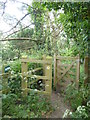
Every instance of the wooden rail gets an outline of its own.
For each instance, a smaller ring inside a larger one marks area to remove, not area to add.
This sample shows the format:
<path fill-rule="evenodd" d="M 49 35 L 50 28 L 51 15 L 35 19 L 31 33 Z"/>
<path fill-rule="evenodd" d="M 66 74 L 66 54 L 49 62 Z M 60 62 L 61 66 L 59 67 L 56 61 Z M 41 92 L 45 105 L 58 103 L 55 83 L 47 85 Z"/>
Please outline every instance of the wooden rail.
<path fill-rule="evenodd" d="M 29 77 L 39 79 L 41 79 L 46 80 L 50 78 L 48 76 L 44 76 L 34 75 L 29 75 L 31 76 L 26 76 Z"/>
<path fill-rule="evenodd" d="M 27 58 L 29 59 L 21 59 L 21 62 L 25 62 L 36 63 L 49 64 L 52 62 L 49 60 L 41 60 L 31 59 Z"/>
<path fill-rule="evenodd" d="M 37 90 L 35 88 L 35 90 L 28 88 L 26 89 L 29 91 L 33 91 L 40 94 L 50 95 L 52 93 L 49 92 Z"/>
<path fill-rule="evenodd" d="M 29 72 L 33 73 L 37 71 L 42 70 L 41 66 L 40 68 L 36 68 L 32 70 L 28 71 Z"/>
<path fill-rule="evenodd" d="M 40 68 L 36 68 L 32 70 L 30 70 L 26 73 L 23 74 L 28 75 L 30 75 L 28 74 L 33 73 L 37 71 L 42 70 L 41 66 Z M 3 76 L 8 75 L 13 76 L 9 71 L 8 73 L 4 73 L 0 74 L 0 76 Z M 20 75 L 22 75 L 22 73 L 17 73 Z M 16 75 L 18 74 L 13 74 Z"/>
<path fill-rule="evenodd" d="M 9 73 L 4 73 L 0 74 L 0 76 L 3 76 L 11 74 Z"/>
<path fill-rule="evenodd" d="M 74 57 L 66 56 L 68 57 L 64 56 L 57 56 L 57 61 L 58 59 L 61 60 L 67 60 L 65 59 L 71 60 L 75 60 L 76 58 L 76 61 L 78 57 Z"/>

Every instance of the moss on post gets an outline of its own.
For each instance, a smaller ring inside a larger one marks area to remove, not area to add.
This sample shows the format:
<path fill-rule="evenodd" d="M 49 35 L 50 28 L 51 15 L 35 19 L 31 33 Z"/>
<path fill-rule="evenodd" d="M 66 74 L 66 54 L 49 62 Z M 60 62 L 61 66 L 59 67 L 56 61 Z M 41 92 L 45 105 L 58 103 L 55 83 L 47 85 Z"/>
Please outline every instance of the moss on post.
<path fill-rule="evenodd" d="M 50 64 L 45 64 L 45 76 L 49 77 L 47 78 L 49 79 L 45 81 L 45 91 L 50 93 L 51 96 L 52 90 L 52 57 L 48 56 L 47 58 L 46 56 L 46 60 L 51 61 Z"/>
<path fill-rule="evenodd" d="M 27 88 L 27 75 L 28 67 L 27 62 L 22 62 L 21 64 L 22 76 L 22 84 L 21 82 L 22 93 L 23 97 L 26 96 L 27 96 L 27 91 L 28 93 Z M 22 57 L 23 59 L 27 59 L 27 57 Z"/>

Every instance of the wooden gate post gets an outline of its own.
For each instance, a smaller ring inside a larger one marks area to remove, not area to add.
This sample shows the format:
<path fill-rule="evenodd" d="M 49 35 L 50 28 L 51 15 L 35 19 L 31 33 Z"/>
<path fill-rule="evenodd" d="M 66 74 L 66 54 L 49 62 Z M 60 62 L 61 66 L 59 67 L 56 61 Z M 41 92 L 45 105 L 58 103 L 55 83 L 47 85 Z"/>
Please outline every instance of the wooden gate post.
<path fill-rule="evenodd" d="M 46 66 L 45 65 L 47 64 L 43 64 L 43 74 L 45 77 L 45 68 Z M 46 55 L 43 55 L 43 60 L 46 60 Z M 44 85 L 45 83 L 45 81 L 41 81 L 43 82 Z"/>
<path fill-rule="evenodd" d="M 88 64 L 89 60 L 87 55 L 84 60 L 84 70 L 85 74 L 88 74 Z"/>
<path fill-rule="evenodd" d="M 57 70 L 57 66 L 56 57 L 56 53 L 54 53 L 54 87 L 56 87 L 57 77 L 57 72 L 56 74 Z"/>
<path fill-rule="evenodd" d="M 21 82 L 22 93 L 23 97 L 26 96 L 27 96 L 27 91 L 28 93 L 27 88 L 27 75 L 28 67 L 27 62 L 22 62 L 21 64 L 22 76 L 22 84 Z M 27 59 L 27 57 L 25 58 L 26 57 L 22 57 L 22 59 Z"/>
<path fill-rule="evenodd" d="M 43 64 L 43 75 L 45 75 L 45 64 Z M 46 60 L 46 55 L 43 55 L 43 60 Z"/>
<path fill-rule="evenodd" d="M 89 83 L 89 79 L 90 71 L 89 66 L 90 62 L 89 64 L 90 57 L 88 56 L 86 56 L 84 60 L 84 72 L 86 75 L 84 83 L 86 84 Z"/>
<path fill-rule="evenodd" d="M 77 57 L 76 70 L 76 83 L 77 89 L 79 87 L 79 83 L 80 75 L 80 56 L 79 53 Z"/>
<path fill-rule="evenodd" d="M 46 57 L 46 60 L 50 61 L 50 64 L 46 63 L 48 64 L 45 64 L 45 77 L 46 75 L 49 79 L 45 81 L 45 91 L 50 93 L 51 96 L 52 90 L 52 57 Z"/>

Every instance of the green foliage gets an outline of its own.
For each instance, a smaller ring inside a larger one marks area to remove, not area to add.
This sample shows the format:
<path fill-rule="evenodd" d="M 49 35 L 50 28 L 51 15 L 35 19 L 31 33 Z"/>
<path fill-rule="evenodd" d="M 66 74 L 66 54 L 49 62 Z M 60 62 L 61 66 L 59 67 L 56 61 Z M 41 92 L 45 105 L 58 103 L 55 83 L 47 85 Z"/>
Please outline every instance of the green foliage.
<path fill-rule="evenodd" d="M 5 116 L 11 116 L 12 118 L 16 117 L 14 118 L 40 118 L 44 115 L 48 113 L 48 112 L 52 110 L 52 107 L 49 101 L 47 101 L 47 98 L 39 96 L 38 95 L 34 93 L 29 93 L 31 94 L 24 98 L 20 97 L 19 97 L 15 94 L 11 94 L 3 95 L 2 104 L 2 109 L 3 107 L 2 111 L 3 115 L 2 113 L 3 118 Z"/>
<path fill-rule="evenodd" d="M 88 22 L 89 16 L 88 3 L 84 2 L 85 3 L 79 2 L 75 3 L 67 2 L 69 3 L 57 2 L 43 2 L 45 3 L 38 2 L 34 2 L 31 4 L 33 5 L 28 7 L 28 11 L 31 15 L 31 19 L 34 25 L 34 28 L 30 28 L 23 30 L 22 30 L 15 35 L 10 37 L 29 37 L 36 40 L 36 42 L 33 41 L 35 40 L 25 41 L 11 41 L 8 43 L 6 43 L 7 47 L 4 46 L 3 50 L 2 48 L 2 60 L 13 60 L 16 56 L 18 59 L 23 55 L 27 55 L 32 58 L 35 58 L 40 59 L 42 56 L 44 54 L 53 56 L 54 52 L 63 56 L 75 56 L 79 53 L 80 53 L 80 57 L 83 58 L 87 55 L 88 51 L 88 29 L 89 27 Z M 21 84 L 22 76 L 21 76 L 17 74 L 21 72 L 21 65 L 20 61 L 14 61 L 16 62 L 10 64 L 12 72 L 12 77 L 8 79 L 9 83 L 10 93 L 6 95 L 3 95 L 3 116 L 11 116 L 19 118 L 25 118 L 29 117 L 31 118 L 36 117 L 34 118 L 43 117 L 41 116 L 45 114 L 51 109 L 52 109 L 50 104 L 44 97 L 38 96 L 38 95 L 34 93 L 30 93 L 28 97 L 25 98 L 25 99 L 20 96 L 21 94 Z M 67 87 L 66 92 L 66 98 L 70 103 L 73 112 L 69 114 L 72 118 L 87 118 L 89 113 L 89 110 L 90 106 L 86 105 L 89 101 L 90 97 L 89 96 L 89 89 L 88 87 L 84 85 L 84 79 L 85 75 L 82 66 L 80 70 L 81 74 L 79 84 L 79 90 L 77 90 L 75 84 L 72 84 Z M 39 65 L 31 63 L 28 63 L 28 70 L 41 66 L 39 63 Z M 36 89 L 40 89 L 40 86 L 35 85 L 38 84 L 36 83 L 33 85 L 31 85 L 31 88 Z M 35 74 L 37 74 L 42 75 L 42 71 L 40 71 Z M 53 18 L 50 19 L 51 12 L 53 14 Z M 33 81 L 34 79 L 29 78 L 28 81 Z M 60 10 L 65 13 L 60 13 L 60 11 L 58 10 Z M 52 36 L 56 34 L 56 37 Z M 52 31 L 54 31 L 54 32 L 52 35 Z M 60 32 L 58 35 L 56 33 Z M 14 73 L 18 75 L 15 76 Z"/>
<path fill-rule="evenodd" d="M 70 104 L 72 108 L 72 109 L 76 109 L 78 106 L 82 104 L 82 99 L 83 101 L 82 97 L 82 93 L 78 92 L 78 91 L 75 86 L 75 84 L 71 85 L 71 84 L 67 87 L 66 92 L 66 100 L 69 100 Z"/>
<path fill-rule="evenodd" d="M 45 20 L 44 19 L 45 15 L 44 17 L 45 12 L 45 8 L 43 8 L 42 3 L 38 2 L 33 2 L 32 5 L 32 7 L 30 6 L 29 5 L 28 12 L 31 13 L 31 17 L 33 22 L 34 22 L 35 27 L 34 28 L 34 33 L 33 38 L 34 38 L 38 41 L 37 44 L 37 50 L 44 49 L 42 48 L 46 46 L 44 46 L 45 41 L 44 34 L 44 24 Z"/>
<path fill-rule="evenodd" d="M 2 56 L 2 60 L 6 60 L 13 59 L 15 56 L 16 58 L 16 53 L 14 49 L 12 49 L 12 45 L 11 47 L 7 42 L 7 45 L 4 49 L 2 45 L 2 54 L 1 52 Z"/>
<path fill-rule="evenodd" d="M 75 3 L 74 1 L 74 3 L 70 2 L 66 3 L 60 2 L 56 3 L 58 2 L 44 2 L 43 5 L 43 7 L 49 8 L 47 9 L 51 11 L 54 10 L 58 12 L 59 10 L 63 10 L 64 12 L 65 13 L 60 13 L 59 18 L 58 16 L 55 20 L 57 24 L 62 24 L 62 25 L 64 28 L 64 30 L 67 36 L 67 42 L 65 47 L 69 48 L 68 49 L 68 51 L 64 52 L 68 55 L 77 55 L 77 53 L 80 53 L 80 55 L 83 59 L 86 54 L 87 56 L 88 48 L 88 35 L 89 27 L 88 23 L 89 17 L 89 4 L 86 2 L 82 3 L 84 2 L 79 2 Z"/>
<path fill-rule="evenodd" d="M 80 106 L 76 108 L 78 109 L 69 116 L 72 118 L 84 118 L 82 119 L 86 118 L 89 118 L 89 112 L 88 114 L 89 110 L 90 107 L 88 106 Z"/>
<path fill-rule="evenodd" d="M 77 56 L 77 52 L 78 54 L 80 50 L 80 54 L 82 58 L 84 57 L 87 52 L 88 46 L 87 38 L 88 39 L 87 33 L 84 32 L 84 29 L 86 28 L 82 27 L 82 24 L 88 26 L 88 21 L 87 20 L 81 21 L 77 21 L 79 20 L 75 21 L 75 20 L 71 21 L 72 17 L 73 19 L 72 13 L 68 12 L 66 13 L 68 14 L 61 14 L 59 20 L 57 21 L 61 21 L 59 22 L 63 23 L 64 29 L 65 27 L 65 32 L 67 33 L 68 39 L 70 41 L 68 41 L 70 45 L 70 42 L 73 42 L 71 47 L 69 48 L 75 56 L 76 54 Z M 70 40 L 73 39 L 73 41 Z"/>
<path fill-rule="evenodd" d="M 21 80 L 22 80 L 21 76 L 17 74 L 17 75 L 10 78 L 9 81 L 8 85 L 10 89 L 10 93 L 18 94 L 22 94 L 20 93 L 21 91 Z"/>
<path fill-rule="evenodd" d="M 88 101 L 86 106 L 78 106 L 75 112 L 71 112 L 71 111 L 67 109 L 64 114 L 63 117 L 63 118 L 67 118 L 67 117 L 75 119 L 75 118 L 80 119 L 89 119 L 90 115 L 89 116 L 90 109 L 89 111 L 90 107 L 90 101 Z"/>
<path fill-rule="evenodd" d="M 73 109 L 75 110 L 77 107 L 83 105 L 81 104 L 86 104 L 86 102 L 90 99 L 89 94 L 89 87 L 84 85 L 84 80 L 85 76 L 84 72 L 83 65 L 81 65 L 80 70 L 80 76 L 79 85 L 79 89 L 80 90 L 76 89 L 75 83 L 73 84 L 68 85 L 67 89 L 66 90 L 66 99 L 69 100 L 72 108 Z"/>
<path fill-rule="evenodd" d="M 75 110 L 77 107 L 83 105 L 81 104 L 86 104 L 86 103 L 89 99 L 89 88 L 86 87 L 82 85 L 78 91 L 76 88 L 74 83 L 73 85 L 69 85 L 66 91 L 66 95 L 67 93 L 66 98 L 66 99 L 70 101 L 70 104 L 73 110 Z"/>
<path fill-rule="evenodd" d="M 32 28 L 30 29 L 26 28 L 28 29 L 21 30 L 17 35 L 17 37 L 21 37 L 32 38 L 32 37 L 34 33 L 34 29 Z"/>
<path fill-rule="evenodd" d="M 83 2 L 85 3 L 80 2 L 74 3 L 68 2 L 70 3 L 56 2 L 32 2 L 32 5 L 28 7 L 28 11 L 31 15 L 31 19 L 33 23 L 34 27 L 35 28 L 28 28 L 24 30 L 22 30 L 15 35 L 11 36 L 14 37 L 29 37 L 36 40 L 36 42 L 32 41 L 34 40 L 26 41 L 13 41 L 9 42 L 10 44 L 9 43 L 10 48 L 6 50 L 3 50 L 3 55 L 2 53 L 3 59 L 7 59 L 16 57 L 20 58 L 23 53 L 27 54 L 28 55 L 32 54 L 38 51 L 42 53 L 41 54 L 45 53 L 48 55 L 53 55 L 55 51 L 56 52 L 59 54 L 69 56 L 76 56 L 79 52 L 82 59 L 86 54 L 87 56 L 88 50 L 88 27 L 89 29 L 88 20 L 89 16 L 88 11 L 88 3 Z M 60 34 L 59 34 L 55 37 L 53 37 L 52 30 L 56 30 L 54 32 L 54 34 L 57 34 L 59 30 Z M 51 16 L 52 16 L 51 13 L 53 14 L 53 19 Z M 62 11 L 62 13 L 59 12 Z M 61 27 L 61 28 L 59 27 L 60 25 Z M 57 50 L 57 51 L 55 50 L 56 48 Z M 66 39 L 65 41 L 63 40 Z"/>
<path fill-rule="evenodd" d="M 65 117 L 76 118 L 88 118 L 89 116 L 89 111 L 90 113 L 89 109 L 90 107 L 89 103 L 90 99 L 90 91 L 89 93 L 90 89 L 90 88 L 84 84 L 84 80 L 85 76 L 84 72 L 83 65 L 81 65 L 80 72 L 80 78 L 79 85 L 79 89 L 76 89 L 76 88 L 75 84 L 72 84 L 68 85 L 67 89 L 66 90 L 66 96 L 65 100 L 68 100 L 71 106 L 71 108 L 73 112 L 72 112 L 69 110 L 68 110 L 64 113 L 64 117 L 67 116 Z"/>
<path fill-rule="evenodd" d="M 13 71 L 10 72 L 13 72 L 11 77 L 8 80 L 9 84 L 8 84 L 10 92 L 9 90 L 9 93 L 7 95 L 5 94 L 2 95 L 2 115 L 3 117 L 20 118 L 40 118 L 46 115 L 47 113 L 48 115 L 48 112 L 53 110 L 53 108 L 49 100 L 50 99 L 46 99 L 48 98 L 42 95 L 39 95 L 37 94 L 33 91 L 27 94 L 29 95 L 23 98 L 21 92 L 22 92 L 21 88 L 21 84 L 22 76 L 18 74 L 20 72 L 21 70 L 21 65 L 20 61 L 15 61 L 15 62 L 11 64 L 11 67 Z M 38 66 L 33 64 L 32 64 L 28 64 L 29 69 L 32 68 L 34 68 Z M 37 86 L 33 86 L 33 89 L 36 89 Z M 39 72 L 39 74 L 43 74 L 41 73 Z M 38 68 L 40 66 L 39 64 Z M 17 73 L 17 74 L 13 74 L 16 73 Z M 39 88 L 40 90 L 40 85 Z"/>
<path fill-rule="evenodd" d="M 10 64 L 12 72 L 14 72 L 16 75 L 16 73 L 20 73 L 21 71 L 21 64 L 20 60 L 15 60 L 17 61 L 14 61 L 11 63 Z"/>

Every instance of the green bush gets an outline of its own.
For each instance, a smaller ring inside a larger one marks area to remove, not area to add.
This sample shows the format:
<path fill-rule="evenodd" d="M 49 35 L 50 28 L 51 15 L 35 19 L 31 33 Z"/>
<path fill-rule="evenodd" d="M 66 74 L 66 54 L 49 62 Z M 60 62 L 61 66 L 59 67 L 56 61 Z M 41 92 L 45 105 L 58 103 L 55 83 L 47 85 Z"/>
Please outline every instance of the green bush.
<path fill-rule="evenodd" d="M 73 112 L 71 112 L 71 111 L 67 109 L 65 112 L 63 116 L 63 118 L 69 118 L 67 117 L 71 118 L 74 118 L 81 119 L 79 118 L 84 119 L 89 119 L 90 117 L 90 113 L 89 115 L 90 111 L 90 101 L 88 101 L 86 105 L 87 106 L 78 106 L 76 110 Z"/>
<path fill-rule="evenodd" d="M 66 90 L 66 95 L 65 100 L 69 100 L 70 103 L 73 110 L 77 109 L 77 107 L 83 105 L 81 104 L 86 103 L 89 98 L 89 87 L 85 86 L 84 83 L 84 79 L 85 75 L 84 72 L 84 68 L 82 64 L 80 67 L 80 76 L 79 85 L 79 89 L 76 88 L 75 83 L 68 85 L 67 89 Z"/>
<path fill-rule="evenodd" d="M 17 74 L 15 77 L 14 75 L 10 78 L 9 79 L 8 85 L 10 89 L 10 92 L 16 94 L 21 94 L 21 80 L 22 80 L 21 76 Z"/>
<path fill-rule="evenodd" d="M 18 61 L 13 61 L 11 64 L 10 62 L 11 70 L 14 71 L 14 73 L 22 72 L 21 71 L 21 61 L 17 60 Z"/>
<path fill-rule="evenodd" d="M 76 89 L 75 84 L 71 84 L 67 87 L 66 91 L 66 95 L 65 100 L 69 100 L 70 104 L 72 109 L 75 110 L 77 107 L 83 105 L 81 104 L 86 104 L 86 103 L 89 99 L 89 88 L 86 86 L 82 85 L 79 89 L 80 90 Z"/>
<path fill-rule="evenodd" d="M 79 118 L 86 118 L 90 117 L 89 115 L 90 109 L 90 91 L 89 93 L 90 89 L 89 86 L 85 85 L 84 82 L 85 75 L 84 73 L 84 69 L 83 65 L 81 65 L 80 70 L 80 76 L 79 85 L 79 89 L 76 89 L 75 83 L 73 84 L 68 85 L 67 89 L 66 90 L 66 95 L 65 100 L 68 100 L 71 106 L 72 112 L 70 110 L 66 110 L 66 112 L 65 112 L 63 117 L 66 118 L 64 117 Z"/>
<path fill-rule="evenodd" d="M 15 94 L 13 94 L 3 95 L 2 102 L 2 114 L 3 118 L 5 116 L 11 116 L 13 119 L 13 117 L 18 118 L 40 118 L 48 113 L 48 112 L 53 110 L 53 109 L 50 102 L 49 103 L 49 99 L 48 101 L 47 98 L 41 96 L 34 93 L 35 92 L 30 92 L 30 94 L 26 97 L 25 98 L 19 97 Z"/>

